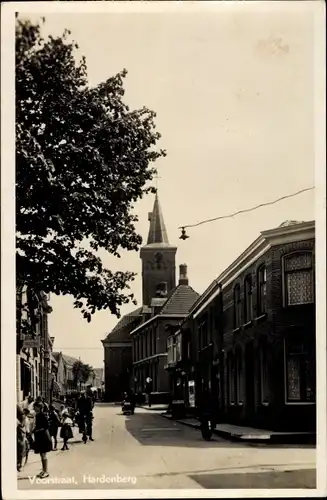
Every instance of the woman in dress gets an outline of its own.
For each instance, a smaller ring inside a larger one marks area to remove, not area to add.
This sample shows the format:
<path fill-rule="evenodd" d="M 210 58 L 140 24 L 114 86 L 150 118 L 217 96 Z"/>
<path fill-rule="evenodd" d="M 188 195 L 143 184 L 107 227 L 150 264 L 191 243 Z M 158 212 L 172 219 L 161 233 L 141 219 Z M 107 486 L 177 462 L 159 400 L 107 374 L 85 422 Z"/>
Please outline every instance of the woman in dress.
<path fill-rule="evenodd" d="M 40 454 L 42 466 L 42 470 L 37 476 L 41 478 L 49 477 L 48 470 L 48 462 L 46 454 L 52 450 L 52 444 L 49 429 L 49 423 L 47 418 L 43 411 L 43 405 L 40 401 L 34 404 L 35 414 L 36 412 L 35 418 L 34 437 L 35 435 L 34 446 L 34 450 L 36 454 Z"/>

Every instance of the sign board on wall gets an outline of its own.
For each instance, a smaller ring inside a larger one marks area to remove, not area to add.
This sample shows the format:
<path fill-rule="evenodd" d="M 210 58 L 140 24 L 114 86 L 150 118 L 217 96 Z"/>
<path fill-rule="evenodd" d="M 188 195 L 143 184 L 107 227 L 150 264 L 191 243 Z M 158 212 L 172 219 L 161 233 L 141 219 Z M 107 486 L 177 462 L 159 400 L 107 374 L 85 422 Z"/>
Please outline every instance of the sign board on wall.
<path fill-rule="evenodd" d="M 25 335 L 25 337 L 23 341 L 23 347 L 26 348 L 34 348 L 39 349 L 41 344 L 40 343 L 40 338 L 38 335 L 37 337 L 30 335 Z"/>

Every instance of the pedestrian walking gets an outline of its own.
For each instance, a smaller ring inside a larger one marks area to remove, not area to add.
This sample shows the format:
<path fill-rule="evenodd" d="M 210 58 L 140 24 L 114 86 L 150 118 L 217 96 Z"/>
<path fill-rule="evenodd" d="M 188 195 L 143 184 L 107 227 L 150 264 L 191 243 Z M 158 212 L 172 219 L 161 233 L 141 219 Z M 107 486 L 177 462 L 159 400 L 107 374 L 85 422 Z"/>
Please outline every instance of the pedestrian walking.
<path fill-rule="evenodd" d="M 83 440 L 86 444 L 88 437 L 90 441 L 94 441 L 92 434 L 93 428 L 92 430 L 93 424 L 93 412 L 92 414 L 93 404 L 92 399 L 84 393 L 82 393 L 78 401 L 79 424 L 79 428 L 83 435 Z"/>
<path fill-rule="evenodd" d="M 26 458 L 28 450 L 28 445 L 26 435 L 25 415 L 21 407 L 17 404 L 17 420 L 16 429 L 17 451 L 17 470 L 19 473 L 22 467 L 24 459 L 26 464 Z"/>
<path fill-rule="evenodd" d="M 42 471 L 38 475 L 37 477 L 44 478 L 49 476 L 48 471 L 48 464 L 47 453 L 52 450 L 52 443 L 50 434 L 49 429 L 49 423 L 47 418 L 43 410 L 43 404 L 40 402 L 36 402 L 34 406 L 35 411 L 36 415 L 35 414 L 34 443 L 34 451 L 36 454 L 40 454 L 42 467 Z"/>
<path fill-rule="evenodd" d="M 57 440 L 58 430 L 61 424 L 61 421 L 59 416 L 53 405 L 50 405 L 49 410 L 49 430 L 51 438 L 53 438 L 54 443 L 53 447 L 53 451 L 57 451 Z"/>
<path fill-rule="evenodd" d="M 67 445 L 69 438 L 70 440 L 73 436 L 72 427 L 73 423 L 71 418 L 70 418 L 67 410 L 63 412 L 61 426 L 60 436 L 63 440 L 63 445 L 62 450 L 69 450 L 68 445 Z"/>

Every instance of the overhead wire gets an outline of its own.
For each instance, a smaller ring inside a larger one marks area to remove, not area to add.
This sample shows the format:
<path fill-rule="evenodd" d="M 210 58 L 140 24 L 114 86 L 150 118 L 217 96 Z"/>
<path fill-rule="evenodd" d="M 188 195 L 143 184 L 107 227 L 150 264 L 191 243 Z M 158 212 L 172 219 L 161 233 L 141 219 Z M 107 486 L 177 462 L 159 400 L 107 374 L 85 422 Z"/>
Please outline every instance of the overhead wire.
<path fill-rule="evenodd" d="M 315 189 L 314 187 L 309 187 L 304 189 L 303 189 L 291 194 L 285 195 L 276 199 L 272 201 L 266 202 L 247 209 L 240 210 L 231 214 L 216 217 L 198 222 L 198 223 L 181 226 L 178 228 L 184 230 L 187 228 L 190 228 L 199 226 L 208 223 L 223 219 L 231 218 L 237 215 L 253 211 L 265 206 L 272 205 L 289 198 L 294 197 L 302 193 Z"/>

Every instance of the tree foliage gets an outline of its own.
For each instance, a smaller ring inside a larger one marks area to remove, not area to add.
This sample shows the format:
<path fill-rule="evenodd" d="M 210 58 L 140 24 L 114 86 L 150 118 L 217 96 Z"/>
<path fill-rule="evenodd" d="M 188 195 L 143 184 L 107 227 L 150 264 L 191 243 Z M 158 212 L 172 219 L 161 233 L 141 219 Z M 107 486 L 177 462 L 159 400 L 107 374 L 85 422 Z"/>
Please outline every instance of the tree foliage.
<path fill-rule="evenodd" d="M 155 147 L 160 136 L 155 129 L 155 113 L 145 108 L 131 111 L 123 100 L 124 94 L 123 81 L 127 74 L 126 69 L 93 88 L 88 85 L 85 57 L 78 61 L 76 57 L 76 45 L 67 30 L 59 37 L 41 38 L 41 24 L 35 25 L 18 17 L 16 23 L 16 254 L 17 285 L 58 294 L 68 294 L 74 296 L 74 307 L 79 308 L 88 322 L 96 310 L 107 308 L 119 317 L 119 306 L 135 299 L 130 292 L 130 284 L 135 275 L 131 272 L 112 271 L 105 268 L 98 254 L 100 248 L 119 258 L 121 250 L 138 250 L 142 240 L 135 230 L 136 216 L 132 214 L 133 205 L 147 193 L 156 191 L 149 184 L 156 172 L 154 162 L 166 152 Z"/>
<path fill-rule="evenodd" d="M 74 363 L 74 364 L 72 369 L 74 382 L 76 385 L 84 383 L 85 384 L 93 374 L 94 372 L 93 368 L 90 365 L 86 364 L 79 360 Z"/>

